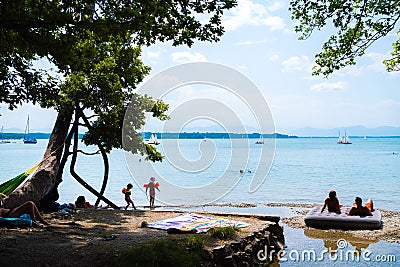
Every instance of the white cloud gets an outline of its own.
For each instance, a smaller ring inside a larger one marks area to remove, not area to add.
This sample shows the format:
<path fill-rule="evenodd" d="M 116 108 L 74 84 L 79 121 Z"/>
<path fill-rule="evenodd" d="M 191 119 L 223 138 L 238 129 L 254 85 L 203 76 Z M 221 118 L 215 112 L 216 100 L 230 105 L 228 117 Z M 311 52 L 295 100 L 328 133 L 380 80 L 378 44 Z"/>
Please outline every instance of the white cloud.
<path fill-rule="evenodd" d="M 362 75 L 363 74 L 363 70 L 359 67 L 354 65 L 348 65 L 343 68 L 336 71 L 331 74 L 339 77 L 343 77 L 352 76 L 357 77 Z"/>
<path fill-rule="evenodd" d="M 307 56 L 295 56 L 285 60 L 281 63 L 282 67 L 282 72 L 299 71 L 303 71 L 305 70 L 310 72 L 313 64 Z"/>
<path fill-rule="evenodd" d="M 146 54 L 147 57 L 152 58 L 158 58 L 160 55 L 160 53 L 158 52 L 147 51 Z"/>
<path fill-rule="evenodd" d="M 285 26 L 284 20 L 282 18 L 275 16 L 270 16 L 267 11 L 267 9 L 264 5 L 254 2 L 250 0 L 238 0 L 238 5 L 233 9 L 225 16 L 227 18 L 223 21 L 223 25 L 226 31 L 232 31 L 237 29 L 245 25 L 251 25 L 258 26 L 262 25 L 269 26 L 271 30 L 276 30 L 283 29 Z M 271 6 L 275 9 L 276 7 Z"/>
<path fill-rule="evenodd" d="M 279 55 L 275 54 L 269 57 L 270 62 L 271 61 L 275 61 L 279 60 Z"/>
<path fill-rule="evenodd" d="M 323 83 L 322 83 L 311 86 L 310 90 L 313 91 L 320 92 L 324 92 L 339 91 L 345 88 L 347 84 L 344 82 L 337 82 L 333 83 L 325 82 Z"/>
<path fill-rule="evenodd" d="M 277 1 L 275 2 L 271 5 L 267 7 L 268 10 L 272 12 L 275 11 L 282 9 L 284 7 L 284 3 L 280 1 Z"/>
<path fill-rule="evenodd" d="M 367 70 L 371 71 L 376 72 L 386 73 L 387 71 L 385 66 L 382 61 L 391 57 L 389 53 L 366 53 L 365 56 L 371 60 L 371 63 L 367 66 Z"/>
<path fill-rule="evenodd" d="M 235 44 L 241 46 L 248 45 L 252 45 L 263 44 L 269 42 L 266 40 L 262 40 L 258 41 L 246 41 L 237 43 Z"/>
<path fill-rule="evenodd" d="M 173 63 L 180 63 L 199 62 L 206 62 L 207 60 L 205 56 L 200 53 L 182 52 L 176 52 L 171 55 Z"/>
<path fill-rule="evenodd" d="M 270 27 L 270 30 L 279 30 L 284 28 L 285 27 L 285 23 L 283 19 L 281 17 L 275 16 L 270 16 L 272 17 L 268 17 L 262 20 L 263 24 Z"/>

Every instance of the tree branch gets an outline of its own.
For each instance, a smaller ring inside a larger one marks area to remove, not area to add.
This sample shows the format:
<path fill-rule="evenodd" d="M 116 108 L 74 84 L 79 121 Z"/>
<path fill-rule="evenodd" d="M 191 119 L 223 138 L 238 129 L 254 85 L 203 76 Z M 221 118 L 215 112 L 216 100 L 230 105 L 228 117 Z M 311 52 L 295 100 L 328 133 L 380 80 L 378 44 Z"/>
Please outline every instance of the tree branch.
<path fill-rule="evenodd" d="M 89 153 L 82 150 L 78 150 L 75 152 L 80 153 L 81 153 L 85 155 L 92 156 L 92 155 L 96 155 L 100 154 L 100 150 L 95 151 L 97 152 Z"/>
<path fill-rule="evenodd" d="M 80 116 L 80 108 L 78 102 L 76 105 L 75 120 L 73 128 L 74 136 L 73 154 L 72 156 L 70 168 L 70 172 L 73 177 L 82 185 L 88 190 L 113 208 L 115 209 L 119 209 L 119 207 L 98 192 L 88 184 L 76 173 L 74 168 L 76 163 L 77 155 L 76 151 L 78 150 L 78 123 Z"/>
<path fill-rule="evenodd" d="M 104 164 L 104 173 L 102 186 L 100 192 L 101 195 L 103 195 L 105 191 L 108 180 L 109 172 L 109 164 L 107 154 L 104 149 L 102 145 L 99 141 L 96 141 L 97 145 L 98 146 L 102 156 Z M 83 111 L 78 105 L 78 111 L 80 114 L 80 116 L 83 120 L 85 124 L 85 126 L 90 130 L 88 131 L 93 131 L 93 129 L 89 121 L 83 112 Z M 100 198 L 99 197 L 96 201 L 95 206 L 99 206 L 98 205 L 100 201 Z"/>

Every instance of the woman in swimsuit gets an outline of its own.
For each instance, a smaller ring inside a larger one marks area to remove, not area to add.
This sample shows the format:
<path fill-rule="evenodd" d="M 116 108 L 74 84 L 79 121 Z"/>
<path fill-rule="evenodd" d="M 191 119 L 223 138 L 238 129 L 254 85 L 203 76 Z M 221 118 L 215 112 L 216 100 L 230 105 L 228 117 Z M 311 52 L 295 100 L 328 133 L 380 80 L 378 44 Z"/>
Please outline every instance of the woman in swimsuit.
<path fill-rule="evenodd" d="M 32 220 L 36 222 L 36 219 L 40 221 L 42 223 L 46 225 L 50 224 L 44 220 L 39 211 L 36 205 L 31 201 L 27 201 L 19 206 L 12 209 L 0 208 L 0 216 L 6 218 L 17 218 L 21 216 L 23 214 L 29 214 Z"/>

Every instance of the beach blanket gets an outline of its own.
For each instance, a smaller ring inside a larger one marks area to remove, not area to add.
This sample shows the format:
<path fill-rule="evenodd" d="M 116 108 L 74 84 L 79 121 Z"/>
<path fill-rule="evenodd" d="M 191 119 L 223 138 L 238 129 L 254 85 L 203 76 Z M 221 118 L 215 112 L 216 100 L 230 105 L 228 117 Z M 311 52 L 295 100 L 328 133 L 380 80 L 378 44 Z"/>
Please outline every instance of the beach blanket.
<path fill-rule="evenodd" d="M 31 219 L 29 214 L 22 214 L 20 217 L 16 218 L 6 218 L 0 217 L 0 224 L 1 226 L 12 227 L 32 227 L 32 223 L 33 223 L 32 219 Z"/>
<path fill-rule="evenodd" d="M 176 217 L 172 218 L 163 220 L 148 224 L 148 227 L 170 231 L 173 230 L 188 232 L 199 233 L 207 232 L 209 229 L 217 227 L 227 227 L 231 226 L 242 227 L 247 227 L 249 224 L 239 221 L 222 218 L 213 217 L 209 216 L 205 216 L 193 213 L 186 213 Z"/>

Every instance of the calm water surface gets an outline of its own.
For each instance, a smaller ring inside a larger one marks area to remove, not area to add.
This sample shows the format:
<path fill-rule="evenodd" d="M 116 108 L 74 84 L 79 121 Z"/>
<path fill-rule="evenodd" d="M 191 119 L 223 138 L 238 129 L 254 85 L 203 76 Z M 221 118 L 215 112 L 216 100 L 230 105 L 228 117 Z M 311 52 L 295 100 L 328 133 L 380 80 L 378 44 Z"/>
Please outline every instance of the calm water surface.
<path fill-rule="evenodd" d="M 217 180 L 223 172 L 229 172 L 235 179 L 239 176 L 239 183 L 226 195 L 216 201 L 220 203 L 242 202 L 259 204 L 255 208 L 241 209 L 213 207 L 204 207 L 199 209 L 248 212 L 274 214 L 286 217 L 293 215 L 291 209 L 266 207 L 261 203 L 278 202 L 309 203 L 322 203 L 330 189 L 335 189 L 342 203 L 350 206 L 355 196 L 359 196 L 364 199 L 373 198 L 377 208 L 400 211 L 400 138 L 352 138 L 353 145 L 338 145 L 335 138 L 299 138 L 297 139 L 277 139 L 274 160 L 267 177 L 258 190 L 253 193 L 248 193 L 248 186 L 255 172 L 240 175 L 239 169 L 256 170 L 258 165 L 269 164 L 259 163 L 260 145 L 255 145 L 254 140 L 246 141 L 233 149 L 243 150 L 243 155 L 250 151 L 245 167 L 229 163 L 237 159 L 232 159 L 232 147 L 229 140 L 206 140 L 213 144 L 210 148 L 215 155 L 212 161 L 202 172 L 185 172 L 169 163 L 167 159 L 155 165 L 158 175 L 179 186 L 201 186 Z M 39 140 L 37 145 L 24 145 L 20 140 L 13 143 L 0 145 L 0 183 L 21 173 L 40 161 L 48 140 Z M 124 205 L 123 195 L 120 190 L 128 183 L 134 183 L 133 198 L 136 205 L 145 205 L 148 201 L 141 185 L 136 183 L 127 167 L 124 151 L 116 150 L 110 154 L 110 177 L 105 195 L 118 205 Z M 294 250 L 314 249 L 317 255 L 328 246 L 332 247 L 340 237 L 322 238 L 311 230 L 307 231 L 285 227 L 285 234 L 288 253 Z M 79 155 L 76 171 L 92 186 L 99 189 L 101 185 L 103 172 L 101 156 L 90 157 Z M 95 198 L 71 177 L 67 168 L 59 189 L 61 203 L 74 201 L 78 195 L 85 195 L 90 202 L 95 202 Z M 374 255 L 395 255 L 400 263 L 400 246 L 382 241 L 375 243 L 349 239 L 348 249 L 368 248 Z M 291 260 L 279 262 L 283 266 L 399 266 L 392 262 L 332 261 L 326 255 L 323 262 L 298 262 Z M 198 147 L 203 140 L 179 140 L 179 150 L 185 159 L 195 161 L 202 157 Z M 146 173 L 141 173 L 141 161 L 133 162 L 132 174 L 148 178 Z M 190 199 L 179 200 L 191 205 Z M 158 146 L 161 151 L 170 149 L 167 147 Z M 180 192 L 172 192 L 178 200 Z M 84 148 L 92 152 L 96 148 Z"/>
<path fill-rule="evenodd" d="M 296 139 L 277 139 L 275 157 L 267 178 L 256 192 L 248 193 L 248 185 L 254 174 L 246 172 L 241 176 L 238 169 L 256 170 L 259 163 L 260 146 L 254 144 L 252 139 L 249 143 L 243 142 L 243 146 L 233 149 L 243 149 L 245 156 L 249 144 L 250 154 L 246 166 L 237 166 L 233 164 L 227 169 L 228 162 L 236 160 L 230 158 L 232 149 L 229 140 L 212 140 L 215 158 L 203 171 L 187 173 L 169 164 L 168 158 L 161 163 L 156 164 L 159 175 L 180 186 L 200 186 L 214 181 L 224 172 L 230 172 L 235 179 L 240 176 L 239 182 L 229 193 L 217 202 L 248 202 L 257 203 L 280 202 L 311 203 L 321 203 L 330 189 L 335 189 L 341 202 L 348 205 L 352 204 L 354 197 L 359 196 L 364 199 L 373 198 L 377 207 L 393 210 L 400 211 L 400 154 L 400 138 L 370 138 L 366 140 L 359 138 L 352 138 L 353 144 L 349 145 L 338 145 L 334 138 L 300 138 Z M 7 180 L 28 169 L 40 160 L 47 144 L 47 140 L 39 140 L 37 145 L 25 145 L 20 141 L 13 143 L 0 145 L 0 182 Z M 113 150 L 109 157 L 110 163 L 110 178 L 105 195 L 120 205 L 124 203 L 121 188 L 130 182 L 135 183 L 130 171 L 127 166 L 124 154 L 121 150 Z M 100 156 L 91 157 L 80 155 L 78 158 L 77 171 L 87 182 L 96 188 L 100 188 L 103 174 L 102 161 Z M 71 202 L 80 194 L 85 194 L 89 200 L 96 200 L 71 177 L 67 167 L 60 189 L 60 202 Z M 195 160 L 200 157 L 199 146 L 200 140 L 181 140 L 179 144 L 182 155 L 187 158 Z M 138 204 L 144 204 L 148 202 L 142 190 L 142 185 L 135 184 L 134 193 L 135 199 Z M 132 170 L 133 174 L 141 172 L 141 162 L 137 162 Z M 187 204 L 191 204 L 189 199 L 183 201 Z M 90 147 L 85 150 L 94 151 Z M 160 146 L 160 150 L 167 149 Z"/>

